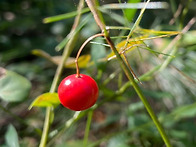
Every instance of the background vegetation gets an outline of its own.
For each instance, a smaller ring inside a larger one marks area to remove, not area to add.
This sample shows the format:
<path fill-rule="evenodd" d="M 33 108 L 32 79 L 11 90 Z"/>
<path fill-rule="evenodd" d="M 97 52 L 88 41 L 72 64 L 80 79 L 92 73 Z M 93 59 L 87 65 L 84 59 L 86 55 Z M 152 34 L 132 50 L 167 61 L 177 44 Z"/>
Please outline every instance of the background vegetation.
<path fill-rule="evenodd" d="M 78 0 L 28 0 L 18 0 L 12 1 L 0 0 L 0 66 L 9 71 L 9 75 L 12 79 L 8 78 L 7 82 L 10 95 L 3 93 L 4 85 L 0 76 L 0 145 L 4 147 L 16 145 L 33 147 L 39 145 L 45 114 L 45 108 L 39 107 L 34 107 L 30 110 L 27 109 L 38 95 L 49 92 L 57 66 L 60 62 L 62 51 L 55 50 L 63 40 L 69 34 L 75 18 L 69 13 L 77 10 Z M 195 147 L 196 143 L 196 73 L 196 42 L 195 7 L 196 1 L 192 0 L 181 0 L 181 1 L 169 0 L 167 9 L 146 9 L 139 25 L 141 28 L 158 31 L 156 32 L 139 29 L 134 32 L 133 37 L 139 37 L 145 40 L 143 43 L 135 41 L 135 45 L 142 43 L 141 47 L 135 47 L 127 52 L 127 56 L 131 66 L 143 84 L 140 86 L 143 92 L 165 129 L 173 146 L 180 147 Z M 82 53 L 83 55 L 81 72 L 92 76 L 98 83 L 100 90 L 97 108 L 80 114 L 79 120 L 74 121 L 72 125 L 68 127 L 66 122 L 71 119 L 75 112 L 67 109 L 59 105 L 54 109 L 54 119 L 49 132 L 48 140 L 49 146 L 79 146 L 83 143 L 89 146 L 126 147 L 131 146 L 157 147 L 165 145 L 163 141 L 148 114 L 143 104 L 140 100 L 121 69 L 117 60 L 115 59 L 109 61 L 103 60 L 110 55 L 111 50 L 106 46 L 103 38 L 98 38 L 87 45 Z M 113 9 L 110 5 L 110 9 L 106 9 L 102 10 L 107 26 L 119 26 L 131 28 L 138 17 L 140 10 L 126 9 Z M 85 12 L 81 18 L 78 40 L 74 43 L 75 47 L 69 56 L 74 58 L 79 48 L 86 39 L 100 31 L 90 12 Z M 128 35 L 129 30 L 121 29 L 110 29 L 110 34 L 115 45 L 121 46 L 120 42 L 127 38 L 119 37 Z M 60 79 L 69 75 L 75 73 L 74 64 L 68 62 Z M 181 32 L 188 23 L 189 28 L 185 33 L 179 35 L 179 40 L 165 32 L 160 33 L 159 31 L 177 31 Z M 43 18 L 68 13 L 67 18 L 49 23 Z M 121 2 L 116 0 L 100 1 L 101 5 Z M 153 36 L 157 39 L 145 39 Z M 167 36 L 164 37 L 157 37 L 163 34 Z M 14 91 L 21 91 L 21 93 L 14 93 Z M 21 79 L 18 84 L 16 79 Z M 149 46 L 143 48 L 142 45 Z M 121 0 L 122 3 L 128 2 Z M 90 131 L 87 129 L 90 125 Z M 164 55 L 160 52 L 167 53 Z M 72 61 L 71 57 L 68 61 Z M 26 79 L 21 78 L 22 75 Z M 193 24 L 190 24 L 190 19 Z"/>

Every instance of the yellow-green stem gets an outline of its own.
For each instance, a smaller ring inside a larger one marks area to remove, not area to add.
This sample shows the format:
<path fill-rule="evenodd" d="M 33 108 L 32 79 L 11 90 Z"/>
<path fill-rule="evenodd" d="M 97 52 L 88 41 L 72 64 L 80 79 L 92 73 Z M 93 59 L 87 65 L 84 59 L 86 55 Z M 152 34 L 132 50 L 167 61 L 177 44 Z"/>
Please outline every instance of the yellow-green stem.
<path fill-rule="evenodd" d="M 114 45 L 105 27 L 105 24 L 102 23 L 105 23 L 101 21 L 102 16 L 98 16 L 98 14 L 101 15 L 101 13 L 93 14 L 95 13 L 99 10 L 96 9 L 96 7 L 92 1 L 93 0 L 86 0 L 86 2 L 91 11 L 92 12 L 96 22 L 99 26 L 102 31 L 104 30 L 105 36 L 105 38 L 107 42 L 110 46 L 112 50 L 115 54 L 120 64 L 126 75 L 132 84 L 133 87 L 137 93 L 141 100 L 145 106 L 145 107 L 152 119 L 158 130 L 164 141 L 167 146 L 167 147 L 171 147 L 171 145 L 169 139 L 162 126 L 158 120 L 155 114 L 147 100 L 143 94 L 140 88 L 135 81 L 128 67 L 125 62 L 121 57 Z M 97 1 L 96 5 L 98 3 Z"/>
<path fill-rule="evenodd" d="M 86 147 L 87 146 L 89 133 L 91 124 L 93 114 L 93 110 L 90 110 L 88 113 L 86 126 L 85 131 L 84 139 L 83 143 L 83 147 Z"/>
<path fill-rule="evenodd" d="M 54 93 L 56 89 L 58 82 L 59 79 L 61 75 L 64 65 L 64 64 L 72 50 L 74 46 L 74 42 L 76 41 L 77 35 L 76 33 L 69 41 L 66 46 L 63 53 L 61 62 L 59 64 L 54 77 L 50 90 L 50 93 Z M 42 135 L 39 147 L 45 147 L 47 142 L 49 128 L 50 126 L 50 120 L 52 115 L 53 109 L 52 107 L 47 107 L 46 109 L 45 120 Z M 84 0 L 80 0 L 78 7 L 78 13 L 77 17 L 76 17 L 71 31 L 70 34 L 73 34 L 74 29 L 75 30 L 79 23 L 81 16 L 81 11 L 84 5 Z"/>

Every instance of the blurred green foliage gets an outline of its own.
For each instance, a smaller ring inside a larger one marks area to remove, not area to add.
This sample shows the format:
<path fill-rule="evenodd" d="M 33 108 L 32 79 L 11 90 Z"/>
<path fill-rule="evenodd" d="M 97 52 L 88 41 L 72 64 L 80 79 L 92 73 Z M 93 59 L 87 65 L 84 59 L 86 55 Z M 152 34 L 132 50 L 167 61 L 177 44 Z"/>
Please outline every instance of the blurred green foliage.
<path fill-rule="evenodd" d="M 55 45 L 58 43 L 58 38 L 62 37 L 69 32 L 70 27 L 72 24 L 72 19 L 68 20 L 51 24 L 46 25 L 42 23 L 42 19 L 48 16 L 50 16 L 68 12 L 76 9 L 76 3 L 75 5 L 69 0 L 66 1 L 66 3 L 62 0 L 57 2 L 53 0 L 48 1 L 44 0 L 39 1 L 35 0 L 25 1 L 27 0 L 18 0 L 14 1 L 0 0 L 0 8 L 1 18 L 0 29 L 1 33 L 0 37 L 1 53 L 1 62 L 8 62 L 24 59 L 32 58 L 30 55 L 31 50 L 35 48 L 40 48 L 48 51 L 46 52 L 53 54 L 57 54 L 54 50 Z M 20 52 L 17 51 L 20 50 Z"/>
<path fill-rule="evenodd" d="M 21 146 L 26 146 L 33 147 L 38 145 L 40 140 L 44 117 L 45 109 L 39 108 L 34 108 L 28 112 L 28 107 L 37 96 L 49 91 L 53 78 L 56 69 L 56 65 L 45 59 L 32 55 L 31 51 L 34 49 L 40 49 L 52 56 L 61 55 L 62 51 L 58 52 L 54 49 L 67 35 L 70 31 L 73 22 L 73 18 L 63 20 L 47 24 L 43 24 L 43 19 L 48 17 L 75 11 L 77 7 L 78 1 L 74 0 L 0 0 L 0 66 L 18 73 L 27 78 L 32 84 L 32 88 L 30 94 L 26 100 L 16 103 L 10 103 L 0 100 L 0 146 L 9 146 L 8 138 L 12 137 L 15 143 L 18 144 L 18 138 Z M 169 65 L 160 72 L 157 67 L 161 65 L 168 58 L 165 56 L 159 61 L 158 55 L 142 49 L 135 49 L 128 54 L 130 64 L 135 72 L 140 77 L 154 68 L 154 72 L 144 79 L 142 89 L 166 130 L 170 137 L 174 147 L 196 147 L 196 106 L 195 108 L 196 94 L 196 25 L 194 24 L 188 32 L 182 36 L 181 40 L 173 47 L 177 48 L 177 52 Z M 160 137 L 155 127 L 147 114 L 143 105 L 139 100 L 134 91 L 131 87 L 126 88 L 127 80 L 115 59 L 108 62 L 98 62 L 96 61 L 107 56 L 110 52 L 109 48 L 95 44 L 89 44 L 82 54 L 90 54 L 95 64 L 80 70 L 84 73 L 92 75 L 98 83 L 100 90 L 100 96 L 98 102 L 100 105 L 93 113 L 91 128 L 89 138 L 88 146 L 127 147 L 129 146 L 134 147 L 143 146 L 147 147 L 156 146 L 163 146 L 163 142 Z M 195 6 L 196 0 L 181 1 L 170 0 L 168 10 L 146 10 L 139 26 L 147 29 L 180 31 L 195 15 L 196 10 Z M 68 146 L 72 147 L 81 145 L 84 134 L 86 117 L 84 117 L 73 125 L 62 135 L 54 141 L 59 142 L 54 146 Z M 125 13 L 129 13 L 128 20 L 121 10 L 107 10 L 108 13 L 104 13 L 104 18 L 107 24 L 113 26 L 118 25 L 128 27 L 134 23 L 140 11 L 130 11 L 126 10 Z M 72 117 L 73 113 L 59 105 L 54 111 L 55 116 L 49 136 L 49 142 L 51 141 L 55 132 L 62 129 L 66 121 Z M 92 15 L 81 29 L 76 47 L 71 55 L 74 56 L 82 43 L 89 37 L 99 31 L 94 21 Z M 167 45 L 172 41 L 174 37 L 162 38 L 145 42 L 150 48 L 156 51 L 162 52 Z M 124 30 L 110 30 L 112 36 L 121 36 L 126 35 L 128 31 Z M 62 78 L 72 73 L 76 73 L 74 69 L 69 69 L 65 68 Z M 105 1 L 101 0 L 101 4 L 116 2 L 120 2 L 116 0 Z M 113 39 L 116 44 L 120 42 L 122 38 Z M 103 44 L 103 40 L 98 38 L 95 42 Z M 178 10 L 179 14 L 174 20 L 173 17 Z M 88 16 L 84 13 L 82 20 Z M 123 3 L 127 1 L 120 0 Z M 133 34 L 137 37 L 138 34 Z"/>

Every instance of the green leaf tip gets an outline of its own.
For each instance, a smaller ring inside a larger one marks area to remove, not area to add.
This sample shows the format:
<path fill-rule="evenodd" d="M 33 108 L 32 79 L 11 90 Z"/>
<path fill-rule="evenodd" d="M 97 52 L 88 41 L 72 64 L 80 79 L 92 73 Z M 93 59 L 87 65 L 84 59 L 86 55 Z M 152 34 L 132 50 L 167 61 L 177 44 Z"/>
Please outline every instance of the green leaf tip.
<path fill-rule="evenodd" d="M 54 107 L 59 104 L 60 104 L 59 97 L 58 99 L 58 94 L 56 93 L 45 93 L 41 95 L 36 98 L 31 104 L 28 108 L 28 110 L 29 110 L 33 109 L 31 108 L 35 106 L 40 107 Z"/>

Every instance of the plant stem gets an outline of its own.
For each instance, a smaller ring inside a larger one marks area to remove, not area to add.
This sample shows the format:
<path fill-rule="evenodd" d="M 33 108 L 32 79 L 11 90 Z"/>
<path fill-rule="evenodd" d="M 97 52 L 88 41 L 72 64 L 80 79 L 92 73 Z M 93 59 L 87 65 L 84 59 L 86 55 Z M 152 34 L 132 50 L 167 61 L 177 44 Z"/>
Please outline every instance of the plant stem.
<path fill-rule="evenodd" d="M 65 126 L 60 128 L 60 129 L 50 141 L 49 140 L 48 147 L 53 146 L 53 144 L 57 138 L 58 138 L 71 126 L 80 119 L 85 116 L 88 111 L 88 110 L 84 111 L 76 111 L 73 116 L 73 117 L 66 121 L 67 122 L 63 125 Z"/>
<path fill-rule="evenodd" d="M 87 43 L 97 37 L 104 36 L 104 34 L 102 33 L 98 34 L 96 34 L 90 37 L 83 43 L 78 52 L 75 60 L 76 66 L 76 71 L 77 77 L 80 77 L 80 74 L 78 62 L 79 57 L 83 49 L 87 44 Z"/>
<path fill-rule="evenodd" d="M 91 110 L 88 112 L 88 116 L 86 125 L 84 138 L 83 147 L 86 147 L 87 146 L 89 133 L 90 128 L 93 114 L 93 110 Z"/>
<path fill-rule="evenodd" d="M 74 42 L 76 41 L 77 35 L 76 33 L 69 41 L 66 46 L 63 53 L 61 62 L 59 64 L 54 77 L 50 90 L 50 93 L 54 93 L 56 89 L 58 81 L 61 75 L 64 65 L 65 62 L 69 56 L 74 46 Z M 45 116 L 45 120 L 43 130 L 41 139 L 39 147 L 45 147 L 47 142 L 49 128 L 50 126 L 50 120 L 52 115 L 53 109 L 52 107 L 47 107 Z M 78 13 L 77 17 L 76 17 L 72 28 L 70 32 L 70 34 L 74 34 L 71 32 L 74 32 L 75 28 L 78 26 L 81 16 L 81 11 L 84 5 L 84 0 L 80 0 L 78 7 Z"/>
<path fill-rule="evenodd" d="M 46 145 L 48 134 L 50 124 L 50 120 L 49 122 L 51 115 L 51 111 L 52 111 L 51 107 L 47 107 L 45 117 L 44 125 L 41 139 L 39 147 L 45 147 Z"/>
<path fill-rule="evenodd" d="M 102 31 L 104 31 L 105 35 L 105 38 L 107 42 L 110 46 L 110 47 L 115 54 L 120 64 L 126 75 L 132 84 L 133 87 L 137 93 L 144 105 L 150 116 L 157 128 L 164 141 L 167 146 L 167 147 L 171 147 L 171 145 L 167 135 L 164 130 L 157 118 L 155 114 L 147 100 L 143 94 L 140 88 L 135 81 L 128 67 L 125 62 L 121 57 L 114 45 L 114 44 L 110 38 L 110 37 L 105 27 L 105 25 L 103 21 L 101 21 L 102 16 L 98 16 L 98 14 L 101 15 L 101 13 L 95 13 L 98 11 L 95 6 L 95 1 L 93 4 L 92 0 L 86 0 L 86 2 L 91 11 L 92 12 L 96 22 L 99 26 Z"/>

